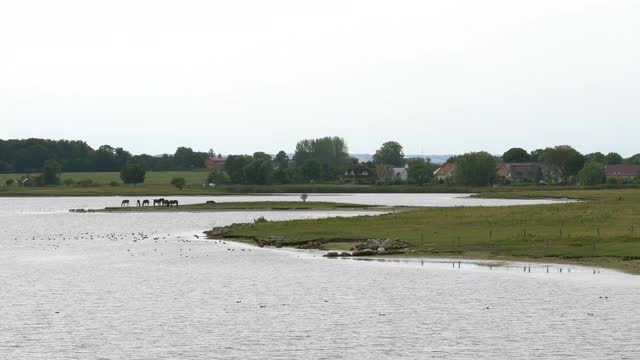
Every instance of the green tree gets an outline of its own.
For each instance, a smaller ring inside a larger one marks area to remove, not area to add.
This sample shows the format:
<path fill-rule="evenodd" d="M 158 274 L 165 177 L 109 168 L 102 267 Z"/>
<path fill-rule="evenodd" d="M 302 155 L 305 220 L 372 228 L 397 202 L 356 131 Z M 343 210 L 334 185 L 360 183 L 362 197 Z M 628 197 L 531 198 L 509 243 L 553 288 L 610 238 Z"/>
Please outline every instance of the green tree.
<path fill-rule="evenodd" d="M 289 159 L 288 154 L 287 156 L 286 152 L 282 150 L 278 152 L 276 156 L 275 161 L 280 169 L 283 169 L 288 167 Z"/>
<path fill-rule="evenodd" d="M 459 157 L 456 161 L 455 177 L 454 179 L 456 183 L 462 184 L 468 186 L 483 186 L 492 185 L 496 178 L 497 172 L 496 168 L 497 162 L 494 156 L 486 152 L 473 152 L 471 153 L 467 153 Z"/>
<path fill-rule="evenodd" d="M 567 145 L 562 145 L 551 148 L 547 148 L 540 154 L 540 158 L 543 163 L 551 168 L 552 171 L 559 180 L 566 181 L 569 177 L 574 176 L 584 167 L 585 157 L 572 147 Z"/>
<path fill-rule="evenodd" d="M 605 182 L 606 178 L 605 170 L 603 164 L 595 161 L 593 161 L 586 164 L 583 169 L 579 171 L 577 175 L 579 180 L 582 185 L 596 185 L 601 184 Z"/>
<path fill-rule="evenodd" d="M 392 165 L 398 167 L 404 166 L 405 162 L 403 148 L 398 142 L 393 141 L 389 141 L 382 144 L 380 149 L 377 150 L 373 157 L 375 163 L 379 165 Z"/>
<path fill-rule="evenodd" d="M 625 160 L 625 163 L 629 164 L 640 165 L 640 153 L 638 154 L 636 154 Z"/>
<path fill-rule="evenodd" d="M 604 154 L 600 152 L 594 152 L 596 153 L 592 153 L 585 155 L 585 162 L 590 162 L 595 161 L 604 164 L 606 160 L 606 158 Z"/>
<path fill-rule="evenodd" d="M 450 163 L 456 163 L 456 162 L 459 157 L 459 155 L 453 155 L 449 157 L 445 162 L 445 164 Z"/>
<path fill-rule="evenodd" d="M 230 182 L 230 178 L 226 171 L 213 171 L 208 175 L 207 180 L 210 184 L 211 183 L 218 185 L 226 184 Z"/>
<path fill-rule="evenodd" d="M 170 182 L 170 184 L 181 190 L 183 189 L 186 184 L 186 181 L 184 177 L 174 177 Z"/>
<path fill-rule="evenodd" d="M 263 158 L 254 160 L 243 168 L 244 176 L 246 181 L 250 184 L 257 184 L 261 185 L 266 184 L 270 184 L 273 172 L 273 168 L 272 163 L 270 159 Z"/>
<path fill-rule="evenodd" d="M 623 157 L 619 154 L 614 152 L 611 152 L 606 155 L 604 163 L 608 165 L 622 164 L 624 161 Z"/>
<path fill-rule="evenodd" d="M 273 176 L 273 180 L 275 183 L 282 184 L 287 184 L 292 182 L 295 177 L 295 175 L 296 169 L 292 168 L 284 167 L 286 168 L 280 167 L 279 168 L 275 170 Z"/>
<path fill-rule="evenodd" d="M 60 183 L 59 175 L 62 171 L 62 165 L 58 161 L 54 160 L 45 160 L 42 171 L 42 181 L 44 185 L 56 185 Z"/>
<path fill-rule="evenodd" d="M 416 159 L 411 159 L 407 161 L 409 167 L 408 172 L 408 182 L 412 184 L 422 185 L 430 181 L 433 177 L 433 173 L 436 169 L 436 166 L 431 163 L 431 158 L 423 159 L 420 158 Z"/>
<path fill-rule="evenodd" d="M 298 166 L 302 166 L 308 160 L 313 160 L 325 166 L 330 177 L 334 177 L 347 162 L 348 150 L 344 139 L 337 137 L 322 137 L 324 138 L 300 140 L 297 144 L 293 159 Z"/>
<path fill-rule="evenodd" d="M 133 184 L 135 185 L 139 183 L 143 183 L 145 179 L 146 171 L 142 165 L 135 163 L 128 163 L 121 169 L 120 173 L 120 177 L 124 184 Z"/>
<path fill-rule="evenodd" d="M 271 161 L 272 159 L 271 155 L 267 154 L 264 152 L 255 152 L 253 155 L 253 159 L 256 160 L 267 160 Z"/>
<path fill-rule="evenodd" d="M 304 162 L 301 168 L 302 176 L 306 182 L 313 181 L 320 179 L 322 171 L 322 166 L 319 162 L 315 160 L 309 159 Z"/>
<path fill-rule="evenodd" d="M 248 165 L 254 160 L 252 156 L 244 155 L 229 155 L 225 161 L 225 168 L 230 178 L 231 182 L 237 184 L 241 184 L 246 182 L 244 171 L 243 169 Z"/>
<path fill-rule="evenodd" d="M 512 148 L 503 154 L 503 161 L 506 163 L 519 163 L 530 162 L 531 158 L 528 152 L 521 148 Z"/>

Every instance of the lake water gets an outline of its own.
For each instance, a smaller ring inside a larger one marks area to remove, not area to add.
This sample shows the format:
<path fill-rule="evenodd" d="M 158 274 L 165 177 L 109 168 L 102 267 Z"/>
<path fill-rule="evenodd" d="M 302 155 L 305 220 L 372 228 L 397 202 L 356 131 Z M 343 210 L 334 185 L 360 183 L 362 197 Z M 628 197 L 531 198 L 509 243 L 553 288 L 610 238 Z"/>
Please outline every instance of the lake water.
<path fill-rule="evenodd" d="M 424 261 L 420 259 L 372 261 L 322 258 L 317 252 L 260 248 L 238 243 L 203 240 L 201 232 L 214 226 L 250 221 L 262 215 L 271 220 L 356 215 L 351 212 L 296 212 L 152 213 L 138 214 L 112 213 L 78 214 L 66 212 L 71 208 L 97 208 L 119 204 L 120 198 L 0 198 L 0 359 L 432 359 L 640 359 L 640 278 L 610 270 L 565 266 L 515 263 L 504 266 L 486 262 Z M 408 195 L 341 195 L 313 196 L 311 200 L 403 205 L 461 206 L 470 204 L 505 205 L 448 196 Z M 178 198 L 184 202 L 255 200 L 251 197 Z M 279 200 L 280 195 L 257 198 Z"/>

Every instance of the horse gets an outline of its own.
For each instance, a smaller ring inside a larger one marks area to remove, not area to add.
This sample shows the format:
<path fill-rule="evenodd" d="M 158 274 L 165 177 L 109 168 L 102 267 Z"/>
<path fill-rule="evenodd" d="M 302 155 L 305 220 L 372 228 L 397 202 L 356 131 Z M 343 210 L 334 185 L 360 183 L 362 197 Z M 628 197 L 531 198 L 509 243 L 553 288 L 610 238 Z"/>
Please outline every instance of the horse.
<path fill-rule="evenodd" d="M 169 203 L 168 207 L 169 206 L 177 205 L 175 206 L 178 207 L 178 200 L 171 200 L 167 203 Z"/>
<path fill-rule="evenodd" d="M 129 206 L 129 200 L 123 200 L 121 203 L 121 207 L 126 206 L 124 205 Z"/>
<path fill-rule="evenodd" d="M 140 207 L 141 206 L 141 202 L 138 198 L 137 202 L 137 206 Z"/>
<path fill-rule="evenodd" d="M 149 206 L 150 203 L 149 200 L 145 200 L 142 202 L 142 206 Z"/>
<path fill-rule="evenodd" d="M 169 200 L 164 200 L 164 198 L 161 202 L 162 207 L 163 206 L 167 206 L 168 208 L 169 204 Z"/>
<path fill-rule="evenodd" d="M 153 199 L 153 206 L 160 205 L 164 205 L 165 198 L 164 200 L 164 198 L 161 198 L 157 199 Z"/>

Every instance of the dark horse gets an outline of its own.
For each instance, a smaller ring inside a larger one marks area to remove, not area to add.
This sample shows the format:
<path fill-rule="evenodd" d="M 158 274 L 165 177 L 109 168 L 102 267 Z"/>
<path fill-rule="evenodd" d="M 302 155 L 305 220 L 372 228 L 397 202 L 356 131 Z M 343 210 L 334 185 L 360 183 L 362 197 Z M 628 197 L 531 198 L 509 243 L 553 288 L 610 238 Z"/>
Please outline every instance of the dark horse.
<path fill-rule="evenodd" d="M 139 199 L 137 201 L 137 206 L 140 207 L 141 205 L 141 203 Z"/>
<path fill-rule="evenodd" d="M 178 206 L 178 200 L 164 200 L 162 203 L 163 207 L 164 206 L 170 207 L 174 205 Z"/>
<path fill-rule="evenodd" d="M 121 203 L 121 207 L 126 206 L 124 205 L 129 206 L 129 200 L 123 200 Z"/>
<path fill-rule="evenodd" d="M 157 199 L 153 199 L 153 206 L 160 205 L 164 205 L 165 198 L 164 200 L 164 198 L 161 198 Z"/>
<path fill-rule="evenodd" d="M 142 206 L 149 206 L 150 203 L 149 200 L 145 200 L 142 202 Z"/>

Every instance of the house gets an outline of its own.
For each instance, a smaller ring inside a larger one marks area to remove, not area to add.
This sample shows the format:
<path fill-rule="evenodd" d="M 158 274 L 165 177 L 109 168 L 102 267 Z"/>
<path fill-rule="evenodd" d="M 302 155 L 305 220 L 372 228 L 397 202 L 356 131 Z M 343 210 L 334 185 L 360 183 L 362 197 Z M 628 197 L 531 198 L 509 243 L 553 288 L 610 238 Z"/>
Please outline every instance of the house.
<path fill-rule="evenodd" d="M 497 179 L 508 180 L 534 181 L 541 176 L 541 169 L 538 163 L 501 163 L 497 165 Z"/>
<path fill-rule="evenodd" d="M 217 157 L 219 158 L 209 158 L 205 161 L 205 165 L 206 169 L 211 170 L 219 171 L 224 170 L 225 166 L 225 158 L 221 158 Z"/>
<path fill-rule="evenodd" d="M 409 168 L 407 164 L 403 167 L 395 167 L 391 168 L 391 181 L 402 181 L 404 182 L 408 180 L 408 172 Z"/>
<path fill-rule="evenodd" d="M 456 165 L 455 163 L 446 163 L 446 164 L 439 168 L 433 173 L 435 177 L 438 181 L 447 181 L 448 179 L 452 179 L 455 173 L 455 169 Z"/>
<path fill-rule="evenodd" d="M 403 167 L 394 167 L 391 165 L 377 165 L 376 168 L 376 174 L 378 178 L 387 181 L 407 181 L 408 177 L 408 171 L 409 169 L 407 164 Z"/>
<path fill-rule="evenodd" d="M 640 165 L 605 165 L 605 172 L 607 178 L 623 178 L 640 177 Z"/>
<path fill-rule="evenodd" d="M 33 186 L 34 183 L 31 177 L 27 177 L 20 181 L 21 186 Z"/>

